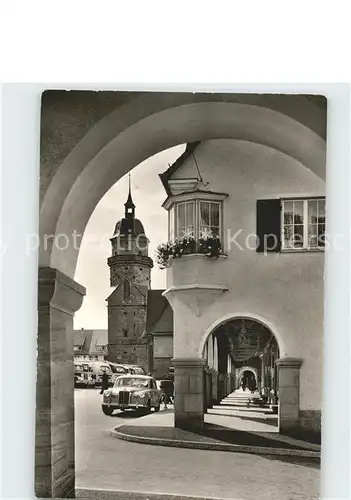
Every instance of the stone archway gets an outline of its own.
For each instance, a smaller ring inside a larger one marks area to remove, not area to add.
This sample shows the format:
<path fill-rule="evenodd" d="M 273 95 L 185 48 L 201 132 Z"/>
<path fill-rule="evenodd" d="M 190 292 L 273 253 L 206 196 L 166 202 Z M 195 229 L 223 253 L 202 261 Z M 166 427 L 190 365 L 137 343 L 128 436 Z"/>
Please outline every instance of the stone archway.
<path fill-rule="evenodd" d="M 244 366 L 238 369 L 237 370 L 235 375 L 236 383 L 236 389 L 240 388 L 240 385 L 242 378 L 245 374 L 245 372 L 250 372 L 253 376 L 255 380 L 256 385 L 258 385 L 258 372 L 256 368 L 249 366 Z"/>
<path fill-rule="evenodd" d="M 59 166 L 45 190 L 40 210 L 39 302 L 36 458 L 36 494 L 40 497 L 66 497 L 73 494 L 74 482 L 73 335 L 73 315 L 82 303 L 85 289 L 73 281 L 79 250 L 81 236 L 94 209 L 107 190 L 126 173 L 143 160 L 167 148 L 184 143 L 212 139 L 237 139 L 258 143 L 280 151 L 297 160 L 321 178 L 325 177 L 325 140 L 321 131 L 319 110 L 313 107 L 307 114 L 304 110 L 312 104 L 303 97 L 296 96 L 302 106 L 298 109 L 292 104 L 288 108 L 279 103 L 279 96 L 252 96 L 235 103 L 232 97 L 209 95 L 160 95 L 144 94 L 100 121 L 77 145 Z M 55 235 L 64 235 L 69 244 L 62 250 L 53 244 Z"/>
<path fill-rule="evenodd" d="M 205 358 L 205 373 L 211 371 L 211 381 L 207 381 L 207 385 L 214 385 L 214 395 L 220 393 L 217 381 L 220 377 L 220 356 L 231 358 L 229 376 L 235 371 L 235 382 L 237 387 L 241 376 L 246 371 L 252 372 L 256 378 L 258 389 L 264 402 L 278 409 L 278 425 L 279 431 L 286 431 L 299 425 L 299 372 L 303 360 L 282 356 L 281 343 L 278 337 L 264 321 L 263 318 L 258 319 L 252 314 L 246 317 L 242 316 L 229 315 L 215 322 L 206 332 L 202 338 L 200 348 L 201 356 Z M 242 333 L 242 326 L 245 322 L 249 322 L 246 330 L 246 334 Z M 235 340 L 240 334 L 244 337 L 238 341 Z M 238 371 L 235 368 L 235 362 L 239 363 Z M 204 398 L 208 400 L 212 398 L 205 394 Z M 229 337 L 224 341 L 219 341 L 226 336 Z M 216 350 L 212 347 L 216 343 Z M 216 352 L 218 357 L 216 361 Z"/>

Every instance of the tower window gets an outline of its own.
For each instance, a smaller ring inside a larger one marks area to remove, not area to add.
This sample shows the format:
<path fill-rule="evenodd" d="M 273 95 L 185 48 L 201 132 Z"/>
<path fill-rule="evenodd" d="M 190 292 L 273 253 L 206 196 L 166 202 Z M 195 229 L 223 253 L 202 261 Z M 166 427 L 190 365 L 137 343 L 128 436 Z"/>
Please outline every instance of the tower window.
<path fill-rule="evenodd" d="M 124 337 L 127 337 L 128 335 L 128 330 L 126 329 L 123 330 Z"/>
<path fill-rule="evenodd" d="M 130 300 L 130 282 L 127 280 L 125 280 L 123 284 L 123 294 L 125 302 Z"/>

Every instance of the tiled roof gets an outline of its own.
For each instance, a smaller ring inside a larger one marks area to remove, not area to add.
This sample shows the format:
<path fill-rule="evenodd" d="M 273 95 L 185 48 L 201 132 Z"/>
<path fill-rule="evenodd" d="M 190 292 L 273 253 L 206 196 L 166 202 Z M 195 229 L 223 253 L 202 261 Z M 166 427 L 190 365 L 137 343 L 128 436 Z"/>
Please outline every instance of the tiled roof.
<path fill-rule="evenodd" d="M 98 351 L 97 347 L 100 346 L 106 346 L 108 343 L 108 331 L 106 330 L 93 330 L 92 333 L 92 338 L 89 351 L 90 354 L 96 354 L 100 352 L 102 351 Z"/>
<path fill-rule="evenodd" d="M 85 329 L 81 330 L 74 330 L 74 345 L 82 348 L 79 354 L 95 354 L 98 352 L 96 348 L 97 345 L 107 345 L 108 341 L 108 335 L 107 330 L 92 330 Z"/>
<path fill-rule="evenodd" d="M 146 333 L 152 333 L 153 329 L 169 307 L 172 314 L 167 314 L 168 321 L 167 330 L 173 331 L 173 313 L 171 307 L 166 298 L 162 294 L 165 290 L 149 290 L 148 293 L 147 316 Z"/>

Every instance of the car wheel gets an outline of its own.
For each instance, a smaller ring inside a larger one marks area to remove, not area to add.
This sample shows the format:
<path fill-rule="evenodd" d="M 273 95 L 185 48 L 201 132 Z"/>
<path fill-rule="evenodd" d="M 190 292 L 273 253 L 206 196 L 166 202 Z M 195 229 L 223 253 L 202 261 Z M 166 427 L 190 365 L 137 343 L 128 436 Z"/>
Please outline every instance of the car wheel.
<path fill-rule="evenodd" d="M 102 409 L 103 413 L 108 416 L 112 416 L 114 409 L 115 408 L 108 407 L 104 405 L 103 404 Z"/>

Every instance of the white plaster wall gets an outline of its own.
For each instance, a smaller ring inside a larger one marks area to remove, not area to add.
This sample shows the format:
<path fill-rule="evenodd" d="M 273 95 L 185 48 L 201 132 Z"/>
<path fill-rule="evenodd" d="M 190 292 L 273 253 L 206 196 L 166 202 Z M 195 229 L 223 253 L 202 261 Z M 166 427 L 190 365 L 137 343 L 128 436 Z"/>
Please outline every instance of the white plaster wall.
<path fill-rule="evenodd" d="M 297 161 L 280 152 L 258 144 L 235 140 L 211 140 L 200 145 L 194 152 L 203 178 L 208 181 L 210 190 L 230 194 L 224 203 L 224 244 L 229 253 L 227 259 L 212 260 L 206 257 L 183 257 L 174 261 L 167 273 L 168 287 L 200 283 L 222 285 L 228 288 L 227 292 L 200 291 L 188 290 L 167 295 L 175 312 L 174 357 L 198 357 L 201 353 L 205 334 L 223 318 L 245 316 L 262 319 L 277 336 L 281 356 L 301 357 L 304 361 L 301 370 L 300 409 L 319 409 L 321 404 L 322 371 L 323 299 L 323 276 L 324 254 L 320 252 L 310 253 L 277 253 L 265 255 L 245 246 L 245 237 L 256 232 L 256 200 L 266 198 L 324 196 L 325 186 L 323 181 Z M 195 173 L 193 161 L 190 157 L 178 171 L 175 177 L 193 177 Z M 233 244 L 228 248 L 228 234 L 234 235 L 238 230 L 242 230 L 241 237 L 237 238 L 243 249 Z M 252 238 L 249 245 L 255 246 Z"/>

